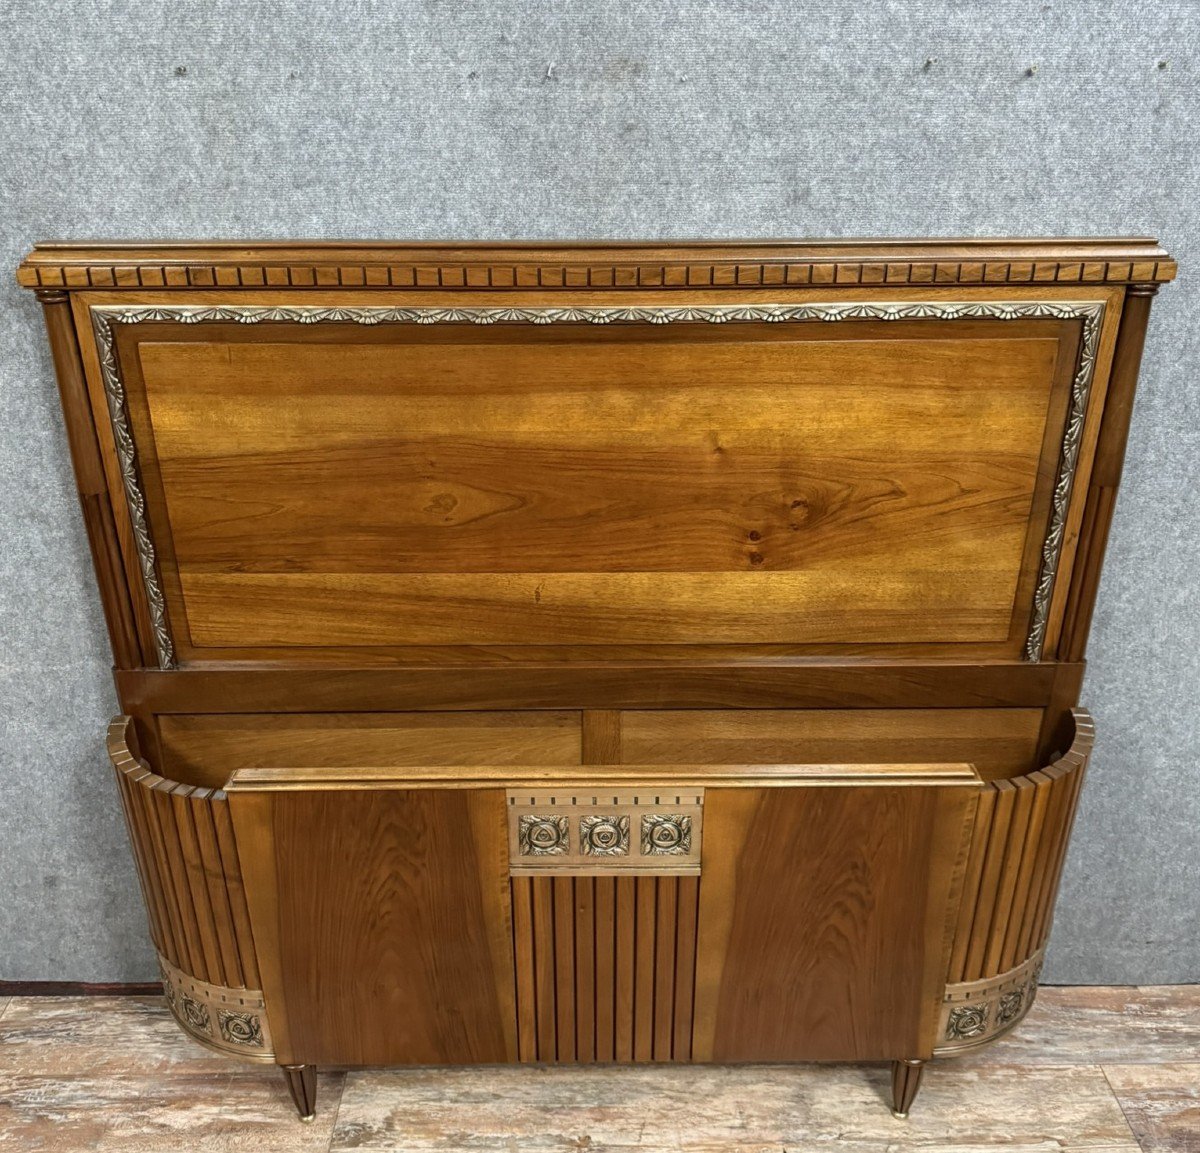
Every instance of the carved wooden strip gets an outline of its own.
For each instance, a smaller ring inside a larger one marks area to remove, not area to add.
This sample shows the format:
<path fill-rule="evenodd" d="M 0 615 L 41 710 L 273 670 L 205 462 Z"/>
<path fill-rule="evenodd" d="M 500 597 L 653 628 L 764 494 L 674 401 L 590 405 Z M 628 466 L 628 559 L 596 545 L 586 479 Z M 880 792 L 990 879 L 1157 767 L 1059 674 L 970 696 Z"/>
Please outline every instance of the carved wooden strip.
<path fill-rule="evenodd" d="M 1029 899 L 1038 849 L 1043 837 L 1043 830 L 1049 798 L 1049 779 L 1039 772 L 1034 772 L 1026 778 L 1032 787 L 1033 799 L 1027 834 L 1023 848 L 1019 870 L 1014 887 L 1012 905 L 1008 919 L 999 967 L 1000 972 L 1008 971 L 1018 964 L 1018 952 L 1021 931 Z"/>
<path fill-rule="evenodd" d="M 595 877 L 573 877 L 575 928 L 575 952 L 576 1056 L 579 1061 L 596 1061 L 595 942 L 597 925 L 595 918 Z"/>
<path fill-rule="evenodd" d="M 532 897 L 532 878 L 513 876 L 510 881 L 512 908 L 516 983 L 518 1060 L 532 1062 L 538 1059 L 537 1017 L 534 950 L 534 932 Z"/>
<path fill-rule="evenodd" d="M 660 878 L 656 886 L 657 905 L 653 1013 L 653 1049 L 652 1056 L 655 1061 L 666 1061 L 672 1059 L 674 1015 L 675 1011 L 674 988 L 676 964 L 676 940 L 679 914 L 678 903 L 678 884 L 670 879 Z"/>
<path fill-rule="evenodd" d="M 635 980 L 633 1006 L 634 1028 L 634 1060 L 641 1062 L 652 1060 L 653 1054 L 654 1028 L 656 923 L 657 919 L 657 877 L 637 877 L 636 884 L 635 961 Z"/>
<path fill-rule="evenodd" d="M 676 933 L 676 971 L 674 985 L 674 1029 L 671 1053 L 676 1061 L 690 1061 L 692 1056 L 697 947 L 697 932 L 700 882 L 698 877 L 680 877 L 678 883 L 678 917 Z"/>
<path fill-rule="evenodd" d="M 171 807 L 178 833 L 186 883 L 195 916 L 194 925 L 203 955 L 209 983 L 221 986 L 231 985 L 225 974 L 210 895 L 207 884 L 190 802 L 191 789 L 183 784 L 173 787 L 170 795 Z"/>
<path fill-rule="evenodd" d="M 172 917 L 172 922 L 179 951 L 179 967 L 203 980 L 203 962 L 194 933 L 190 930 L 194 917 L 185 887 L 181 890 L 181 862 L 178 847 L 178 837 L 169 813 L 169 797 L 164 799 L 162 787 L 170 784 L 147 771 L 145 776 L 138 780 L 152 833 L 153 845 Z"/>
<path fill-rule="evenodd" d="M 257 989 L 262 987 L 258 967 L 245 890 L 237 854 L 232 821 L 228 805 L 222 796 L 220 803 L 213 803 L 212 812 L 220 849 L 222 868 L 235 929 L 235 936 L 242 970 L 247 987 Z"/>
<path fill-rule="evenodd" d="M 615 953 L 616 913 L 616 878 L 599 876 L 592 879 L 595 887 L 595 1058 L 601 1062 L 615 1060 L 615 996 L 616 976 Z"/>
<path fill-rule="evenodd" d="M 949 968 L 948 981 L 954 984 L 963 980 L 971 934 L 978 899 L 997 791 L 993 789 L 984 789 L 979 794 L 974 825 L 974 831 L 963 884 L 963 890 Z"/>
<path fill-rule="evenodd" d="M 999 882 L 1008 840 L 1016 793 L 1015 786 L 1009 781 L 998 781 L 991 786 L 997 792 L 988 843 L 965 969 L 965 979 L 972 982 L 983 976 L 989 930 L 998 895 Z"/>
<path fill-rule="evenodd" d="M 633 1061 L 634 1049 L 635 926 L 635 878 L 622 876 L 616 882 L 615 919 L 615 990 L 614 1001 L 615 1023 L 615 1046 L 614 1059 L 619 1062 Z"/>
<path fill-rule="evenodd" d="M 1035 936 L 1039 909 L 1048 887 L 1054 852 L 1060 838 L 1064 816 L 1064 767 L 1061 761 L 1047 767 L 1043 772 L 1046 779 L 1047 807 L 1042 836 L 1037 849 L 1029 896 L 1022 914 L 1022 927 L 1018 945 L 1018 964 L 1039 946 Z"/>
<path fill-rule="evenodd" d="M 556 1026 L 556 1060 L 564 1062 L 576 1061 L 576 1018 L 575 971 L 576 955 L 573 877 L 552 877 L 554 912 L 554 935 Z"/>
<path fill-rule="evenodd" d="M 553 902 L 552 888 L 549 884 L 541 883 L 532 886 L 532 901 L 534 936 L 533 950 L 535 991 L 537 1011 L 537 1052 L 539 1061 L 554 1061 L 557 1054 L 557 1014 L 555 976 Z"/>
<path fill-rule="evenodd" d="M 1026 779 L 1020 778 L 1013 781 L 1014 789 L 1013 813 L 1003 865 L 997 887 L 997 897 L 985 953 L 984 971 L 989 974 L 1002 971 L 1001 962 L 1005 937 L 1014 902 L 1016 885 L 1026 844 L 1036 788 Z"/>
<path fill-rule="evenodd" d="M 174 891 L 180 915 L 179 925 L 193 968 L 188 971 L 199 980 L 212 984 L 220 983 L 211 972 L 204 946 L 201 939 L 197 913 L 189 884 L 187 863 L 184 854 L 182 838 L 171 797 L 176 784 L 159 777 L 147 786 L 160 826 L 170 885 Z"/>
<path fill-rule="evenodd" d="M 157 884 L 157 871 L 153 869 L 147 857 L 148 843 L 142 825 L 142 815 L 125 772 L 118 766 L 117 781 L 128 834 L 133 848 L 136 867 L 147 911 L 152 941 L 160 953 L 167 953 L 169 928 L 166 919 L 162 896 Z M 172 939 L 169 948 L 174 948 Z"/>
<path fill-rule="evenodd" d="M 1034 941 L 1039 948 L 1045 945 L 1048 938 L 1053 918 L 1054 907 L 1065 861 L 1087 762 L 1085 758 L 1075 763 L 1070 772 L 1064 802 L 1065 816 L 1060 829 L 1056 853 L 1046 888 L 1039 906 L 1038 919 L 1034 932 Z"/>
<path fill-rule="evenodd" d="M 243 987 L 247 985 L 241 966 L 237 945 L 237 934 L 214 821 L 212 793 L 192 793 L 189 800 L 204 881 L 207 888 L 224 978 L 223 984 L 229 987 Z"/>
<path fill-rule="evenodd" d="M 183 933 L 181 913 L 171 875 L 154 795 L 147 785 L 157 778 L 147 770 L 139 768 L 131 772 L 129 777 L 142 817 L 142 824 L 147 836 L 147 858 L 156 876 L 166 915 L 167 935 L 170 948 L 166 955 L 171 962 L 186 971 L 191 971 L 192 962 L 187 939 Z"/>
<path fill-rule="evenodd" d="M 79 265 L 63 262 L 22 263 L 17 272 L 18 285 L 31 288 L 186 288 L 279 286 L 302 287 L 371 287 L 451 290 L 471 287 L 552 289 L 605 288 L 768 287 L 774 285 L 821 284 L 843 286 L 877 283 L 900 284 L 963 284 L 1164 282 L 1173 279 L 1178 268 L 1173 260 L 1070 260 L 1013 261 L 1000 259 L 969 261 L 905 260 L 881 261 L 877 253 L 860 259 L 798 260 L 777 259 L 746 263 L 705 260 L 661 262 L 578 263 L 443 262 L 390 264 L 371 260 L 275 264 L 214 261 L 180 266 L 161 262 Z"/>

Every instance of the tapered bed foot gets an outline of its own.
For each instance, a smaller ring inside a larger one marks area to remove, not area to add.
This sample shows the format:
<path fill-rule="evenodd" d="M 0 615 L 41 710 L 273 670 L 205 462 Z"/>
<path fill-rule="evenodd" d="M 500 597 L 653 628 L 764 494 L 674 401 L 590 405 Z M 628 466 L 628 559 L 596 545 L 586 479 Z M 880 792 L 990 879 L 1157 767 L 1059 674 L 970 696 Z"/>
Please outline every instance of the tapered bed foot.
<path fill-rule="evenodd" d="M 317 1083 L 316 1078 L 316 1065 L 282 1065 L 282 1070 L 294 1103 L 303 1122 L 310 1122 L 314 1120 Z"/>
<path fill-rule="evenodd" d="M 896 1118 L 906 1118 L 919 1089 L 925 1062 L 922 1060 L 906 1059 L 894 1061 L 892 1068 L 892 1112 Z"/>

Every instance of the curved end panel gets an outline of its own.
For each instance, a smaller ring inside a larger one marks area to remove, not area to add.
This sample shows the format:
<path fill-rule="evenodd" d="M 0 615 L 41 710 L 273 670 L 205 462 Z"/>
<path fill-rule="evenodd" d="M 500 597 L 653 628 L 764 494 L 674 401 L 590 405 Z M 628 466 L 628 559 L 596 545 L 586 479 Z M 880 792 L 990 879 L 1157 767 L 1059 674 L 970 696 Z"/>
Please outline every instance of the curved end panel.
<path fill-rule="evenodd" d="M 1033 1004 L 1081 784 L 1094 745 L 1094 723 L 1085 709 L 1072 709 L 1068 749 L 1049 766 L 1021 777 L 992 782 L 980 793 L 934 1048 L 936 1056 L 954 1055 L 990 1042 L 1016 1025 Z"/>
<path fill-rule="evenodd" d="M 191 1037 L 225 1054 L 260 1061 L 275 1061 L 231 818 L 224 792 L 181 784 L 155 774 L 137 753 L 129 717 L 118 717 L 109 725 L 107 745 L 118 783 L 153 940 L 158 953 L 168 1005 L 178 1022 Z"/>

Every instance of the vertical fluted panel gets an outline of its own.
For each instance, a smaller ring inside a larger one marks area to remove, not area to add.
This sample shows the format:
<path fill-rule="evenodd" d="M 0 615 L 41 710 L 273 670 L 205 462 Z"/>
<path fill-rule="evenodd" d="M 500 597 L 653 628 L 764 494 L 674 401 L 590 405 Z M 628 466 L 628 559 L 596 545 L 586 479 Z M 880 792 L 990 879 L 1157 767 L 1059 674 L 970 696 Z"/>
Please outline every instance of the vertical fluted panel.
<path fill-rule="evenodd" d="M 1074 710 L 1075 734 L 1070 750 L 1048 768 L 1018 778 L 993 782 L 980 793 L 948 974 L 949 985 L 994 978 L 1026 962 L 1043 947 L 1048 937 L 1056 895 L 1082 780 L 1095 735 L 1090 717 L 1082 710 Z"/>
<path fill-rule="evenodd" d="M 130 747 L 129 719 L 119 718 L 110 726 L 108 745 L 117 780 L 148 915 L 151 936 L 160 955 L 175 968 L 201 982 L 230 989 L 257 989 L 260 981 L 227 801 L 224 792 L 174 783 L 151 772 Z"/>
<path fill-rule="evenodd" d="M 520 1060 L 570 1062 L 690 1060 L 699 883 L 695 876 L 636 876 L 515 876 L 511 879 L 518 1025 L 518 1049 Z"/>

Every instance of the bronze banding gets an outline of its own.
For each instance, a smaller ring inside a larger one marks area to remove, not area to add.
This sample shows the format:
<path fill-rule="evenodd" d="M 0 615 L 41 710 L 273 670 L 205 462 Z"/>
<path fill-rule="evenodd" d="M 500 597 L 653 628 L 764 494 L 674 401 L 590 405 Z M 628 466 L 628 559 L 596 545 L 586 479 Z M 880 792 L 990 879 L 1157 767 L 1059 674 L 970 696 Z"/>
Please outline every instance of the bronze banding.
<path fill-rule="evenodd" d="M 997 976 L 981 980 L 948 985 L 943 996 L 939 1026 L 934 1051 L 935 1056 L 953 1056 L 989 1043 L 1016 1025 L 1028 1012 L 1034 1002 L 1044 955 L 1044 947 L 1021 964 Z"/>
<path fill-rule="evenodd" d="M 165 998 L 172 1015 L 190 1037 L 225 1055 L 258 1062 L 274 1062 L 275 1058 L 262 991 L 255 989 L 226 987 L 198 980 L 177 967 L 160 954 L 158 958 Z"/>

